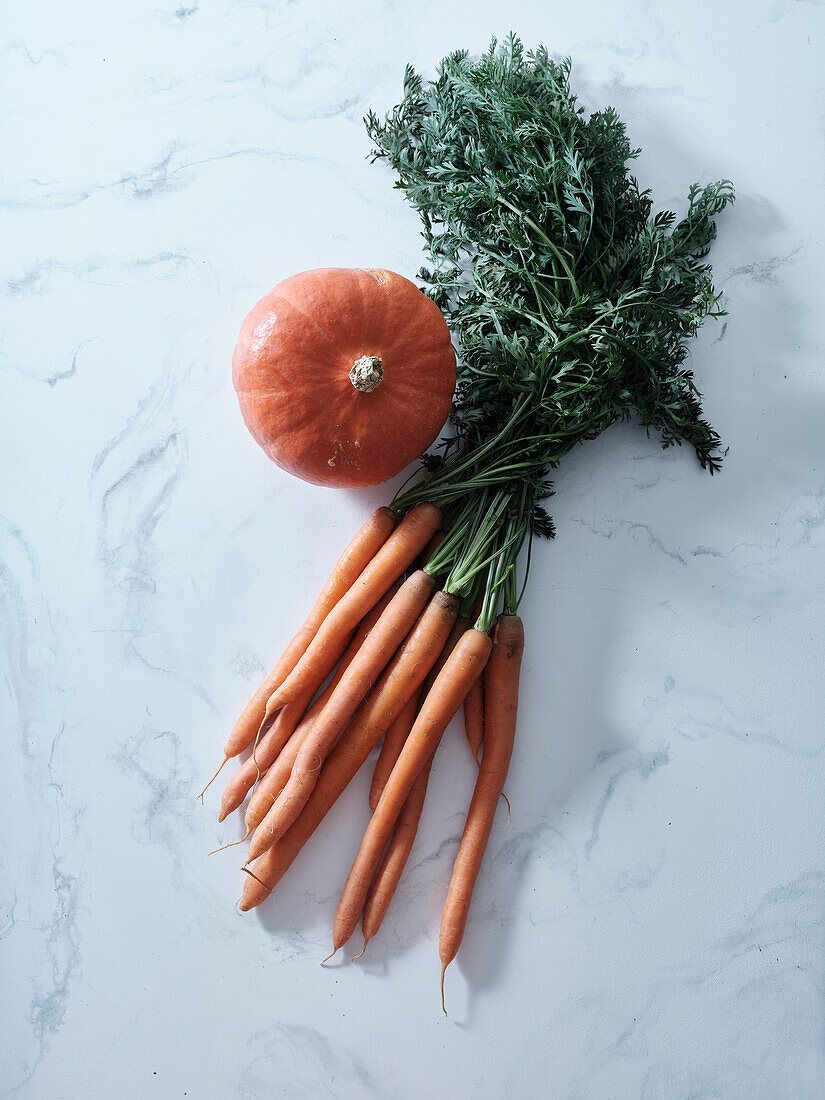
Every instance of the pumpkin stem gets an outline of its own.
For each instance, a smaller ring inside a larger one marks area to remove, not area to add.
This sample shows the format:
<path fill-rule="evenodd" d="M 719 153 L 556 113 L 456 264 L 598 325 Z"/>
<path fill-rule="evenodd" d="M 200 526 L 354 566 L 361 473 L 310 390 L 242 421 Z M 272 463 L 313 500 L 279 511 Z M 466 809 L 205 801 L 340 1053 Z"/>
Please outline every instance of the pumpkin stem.
<path fill-rule="evenodd" d="M 377 389 L 383 379 L 383 367 L 381 358 L 376 356 L 364 356 L 355 362 L 349 373 L 349 377 L 352 384 L 359 392 L 370 393 Z"/>

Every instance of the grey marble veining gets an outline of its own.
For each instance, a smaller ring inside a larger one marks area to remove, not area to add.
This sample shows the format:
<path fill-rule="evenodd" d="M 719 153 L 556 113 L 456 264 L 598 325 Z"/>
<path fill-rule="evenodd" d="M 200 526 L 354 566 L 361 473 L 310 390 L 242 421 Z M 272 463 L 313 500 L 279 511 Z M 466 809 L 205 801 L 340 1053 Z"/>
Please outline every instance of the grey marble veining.
<path fill-rule="evenodd" d="M 821 676 L 825 612 L 825 375 L 823 371 L 825 11 L 816 2 L 547 4 L 437 3 L 226 2 L 81 3 L 10 6 L 1 23 L 4 167 L 0 187 L 0 617 L 3 831 L 0 853 L 0 1095 L 12 1097 L 399 1098 L 549 1097 L 560 1100 L 815 1100 L 825 1094 L 823 1024 L 825 700 Z M 513 818 L 497 820 L 460 956 L 447 974 L 448 1020 L 439 1012 L 437 940 L 441 906 L 474 777 L 460 729 L 441 746 L 415 851 L 383 928 L 359 963 L 316 964 L 329 950 L 332 913 L 367 817 L 368 775 L 358 777 L 268 904 L 240 915 L 240 848 L 207 853 L 242 836 L 239 822 L 216 823 L 218 791 L 195 796 L 218 762 L 225 732 L 295 627 L 348 535 L 389 491 L 335 493 L 299 484 L 268 463 L 242 428 L 228 369 L 241 318 L 262 293 L 294 270 L 378 264 L 412 275 L 421 261 L 419 229 L 384 167 L 370 165 L 362 115 L 396 102 L 406 61 L 427 72 L 452 48 L 478 49 L 510 30 L 574 59 L 574 83 L 586 107 L 614 103 L 643 151 L 637 173 L 662 206 L 680 207 L 689 182 L 730 176 L 738 202 L 723 218 L 713 260 L 729 316 L 704 331 L 691 356 L 712 420 L 730 449 L 723 471 L 711 481 L 684 450 L 664 451 L 634 425 L 620 425 L 566 459 L 552 504 L 559 538 L 534 550 L 518 743 L 507 785 Z"/>

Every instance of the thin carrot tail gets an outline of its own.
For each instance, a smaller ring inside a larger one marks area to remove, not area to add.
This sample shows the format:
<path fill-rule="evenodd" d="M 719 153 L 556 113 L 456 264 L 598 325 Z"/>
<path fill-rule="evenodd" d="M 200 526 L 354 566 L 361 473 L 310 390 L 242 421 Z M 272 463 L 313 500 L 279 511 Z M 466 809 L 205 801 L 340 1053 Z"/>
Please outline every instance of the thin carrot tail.
<path fill-rule="evenodd" d="M 238 840 L 224 845 L 209 852 L 208 855 L 216 854 L 216 853 L 241 844 L 248 838 L 252 830 L 248 828 L 246 834 Z"/>
<path fill-rule="evenodd" d="M 282 709 L 285 704 L 275 707 L 270 710 L 270 701 L 274 696 L 278 689 L 269 696 L 267 701 L 264 715 L 260 723 L 253 742 L 253 756 L 262 735 L 271 725 L 278 712 Z"/>
<path fill-rule="evenodd" d="M 320 965 L 323 966 L 337 953 L 338 947 L 334 947 L 333 951 L 326 957 L 322 961 L 321 959 Z"/>
<path fill-rule="evenodd" d="M 508 819 L 507 826 L 509 827 L 511 820 L 511 805 L 508 798 L 503 790 L 500 795 L 504 800 L 507 806 L 508 814 Z"/>
<path fill-rule="evenodd" d="M 203 804 L 204 795 L 208 789 L 220 773 L 224 766 L 230 758 L 225 755 L 223 760 L 217 770 L 197 797 L 201 802 Z"/>
<path fill-rule="evenodd" d="M 243 865 L 241 869 L 261 885 L 265 889 L 269 892 L 269 889 L 263 881 L 247 866 Z"/>
<path fill-rule="evenodd" d="M 441 993 L 441 1000 L 442 1010 L 446 1018 L 447 1014 L 448 1016 L 445 1005 L 445 997 L 444 982 L 446 969 L 449 963 L 443 963 L 441 973 L 440 985 Z"/>
<path fill-rule="evenodd" d="M 369 941 L 365 936 L 364 944 L 360 953 L 352 958 L 350 961 L 353 962 L 361 958 L 364 954 L 366 950 Z"/>

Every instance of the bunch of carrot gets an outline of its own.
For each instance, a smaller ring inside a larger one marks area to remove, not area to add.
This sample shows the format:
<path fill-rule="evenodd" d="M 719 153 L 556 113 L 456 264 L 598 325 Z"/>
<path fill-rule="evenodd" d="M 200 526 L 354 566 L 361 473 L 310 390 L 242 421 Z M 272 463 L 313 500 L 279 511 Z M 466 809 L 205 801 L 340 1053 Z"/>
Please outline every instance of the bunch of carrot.
<path fill-rule="evenodd" d="M 523 630 L 519 616 L 501 614 L 491 634 L 472 625 L 457 597 L 442 590 L 438 576 L 441 511 L 425 501 L 402 515 L 380 507 L 347 546 L 304 624 L 238 719 L 225 745 L 223 763 L 251 748 L 251 753 L 223 790 L 219 821 L 248 799 L 244 817 L 250 842 L 240 909 L 249 910 L 265 900 L 382 737 L 369 797 L 372 816 L 348 876 L 333 922 L 333 953 L 350 939 L 361 920 L 365 946 L 379 929 L 412 848 L 424 802 L 433 757 L 447 725 L 463 704 L 467 737 L 480 768 L 444 907 L 440 938 L 442 979 L 462 940 L 473 891 L 509 765 L 514 739 Z"/>

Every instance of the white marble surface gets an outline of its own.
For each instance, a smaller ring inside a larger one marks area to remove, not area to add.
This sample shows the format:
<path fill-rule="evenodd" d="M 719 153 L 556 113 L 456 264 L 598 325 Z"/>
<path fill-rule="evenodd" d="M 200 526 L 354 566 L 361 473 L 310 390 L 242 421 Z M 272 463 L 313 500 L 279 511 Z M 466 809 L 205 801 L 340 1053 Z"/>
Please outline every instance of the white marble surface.
<path fill-rule="evenodd" d="M 823 369 L 825 20 L 819 0 L 679 4 L 643 2 L 497 3 L 166 2 L 7 3 L 2 16 L 0 587 L 3 842 L 0 905 L 1 1094 L 18 1097 L 380 1097 L 803 1100 L 823 1096 L 823 629 L 825 625 L 825 373 Z M 217 792 L 200 808 L 194 795 L 218 758 L 226 728 L 297 622 L 343 542 L 385 492 L 335 493 L 298 484 L 269 464 L 244 432 L 230 384 L 229 361 L 240 319 L 260 294 L 291 271 L 323 265 L 382 265 L 413 274 L 420 260 L 418 228 L 383 167 L 369 165 L 361 115 L 396 102 L 406 60 L 428 73 L 448 50 L 480 47 L 510 29 L 576 60 L 574 81 L 586 104 L 615 103 L 645 151 L 637 169 L 663 206 L 677 203 L 693 179 L 733 178 L 739 201 L 724 218 L 714 260 L 730 317 L 704 334 L 692 357 L 713 420 L 731 447 L 724 473 L 710 481 L 687 453 L 664 453 L 635 426 L 621 427 L 572 455 L 559 475 L 554 510 L 560 537 L 536 552 L 526 616 L 529 641 L 517 751 L 508 785 L 514 820 L 498 820 L 460 959 L 448 975 L 449 1020 L 438 1009 L 437 934 L 440 908 L 473 776 L 458 729 L 444 743 L 411 867 L 384 929 L 360 964 L 321 969 L 337 894 L 368 815 L 362 775 L 269 905 L 243 917 L 234 910 L 240 878 L 236 853 L 205 854 L 240 833 L 237 823 L 216 824 Z"/>

